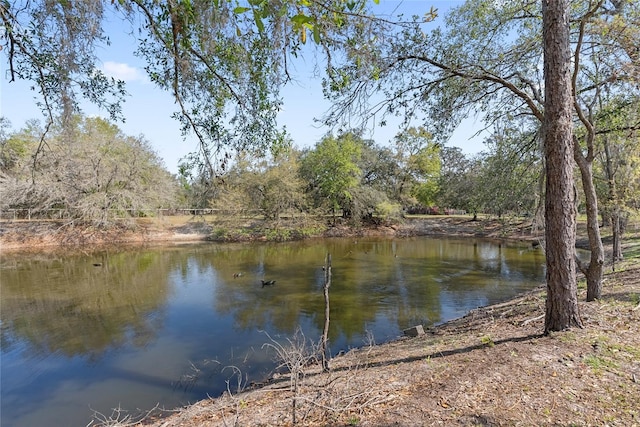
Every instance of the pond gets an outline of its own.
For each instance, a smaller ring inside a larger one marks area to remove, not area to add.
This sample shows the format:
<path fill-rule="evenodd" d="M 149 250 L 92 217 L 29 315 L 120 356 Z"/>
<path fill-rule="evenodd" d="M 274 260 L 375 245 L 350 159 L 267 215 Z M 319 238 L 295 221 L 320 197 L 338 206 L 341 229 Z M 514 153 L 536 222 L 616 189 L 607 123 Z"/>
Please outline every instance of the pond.
<path fill-rule="evenodd" d="M 380 343 L 400 337 L 403 329 L 420 324 L 428 327 L 461 316 L 473 308 L 509 299 L 544 282 L 544 254 L 531 246 L 470 239 L 464 240 L 420 238 L 394 239 L 367 238 L 318 240 L 275 244 L 204 244 L 144 248 L 66 256 L 3 254 L 0 267 L 1 375 L 1 420 L 3 426 L 86 426 L 97 413 L 109 417 L 115 407 L 127 414 L 136 414 L 138 409 L 173 408 L 222 393 L 229 384 L 235 389 L 240 371 L 243 384 L 268 378 L 277 363 L 265 343 L 293 336 L 298 326 L 307 338 L 318 341 L 324 324 L 323 267 L 327 252 L 332 255 L 330 350 L 333 354 L 373 342 Z M 275 285 L 263 287 L 261 281 L 276 280 Z"/>

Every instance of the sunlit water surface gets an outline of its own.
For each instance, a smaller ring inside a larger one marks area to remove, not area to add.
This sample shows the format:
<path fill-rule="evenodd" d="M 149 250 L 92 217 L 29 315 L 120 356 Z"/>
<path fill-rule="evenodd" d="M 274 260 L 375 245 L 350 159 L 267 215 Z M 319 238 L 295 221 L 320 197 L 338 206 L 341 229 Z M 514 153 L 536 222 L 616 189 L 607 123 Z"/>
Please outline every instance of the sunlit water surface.
<path fill-rule="evenodd" d="M 324 323 L 323 266 L 327 252 L 332 254 L 330 350 L 334 353 L 367 343 L 371 335 L 377 344 L 397 338 L 405 328 L 419 324 L 430 326 L 461 316 L 475 307 L 503 301 L 541 284 L 544 278 L 543 252 L 524 246 L 477 240 L 446 240 L 417 238 L 397 240 L 381 239 L 342 239 L 273 244 L 215 244 L 137 249 L 61 257 L 49 255 L 3 255 L 0 268 L 1 324 L 1 426 L 86 426 L 97 413 L 109 418 L 118 407 L 124 415 L 155 407 L 174 408 L 206 397 L 219 395 L 229 385 L 237 386 L 234 366 L 241 370 L 243 381 L 263 381 L 275 368 L 274 356 L 264 345 L 270 338 L 283 339 L 292 335 L 299 326 L 307 338 L 318 340 Z M 261 288 L 260 280 L 276 280 L 276 286 Z"/>

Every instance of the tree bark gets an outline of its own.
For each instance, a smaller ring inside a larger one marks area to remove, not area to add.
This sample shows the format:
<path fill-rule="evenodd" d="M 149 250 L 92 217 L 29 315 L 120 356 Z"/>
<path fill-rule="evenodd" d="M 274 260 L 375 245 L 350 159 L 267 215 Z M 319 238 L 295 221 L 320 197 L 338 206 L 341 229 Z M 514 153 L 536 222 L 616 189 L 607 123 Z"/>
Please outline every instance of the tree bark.
<path fill-rule="evenodd" d="M 545 210 L 544 206 L 545 202 L 545 190 L 546 180 L 545 173 L 546 167 L 543 162 L 541 173 L 540 172 L 538 182 L 537 184 L 538 194 L 535 211 L 532 222 L 532 234 L 537 236 L 538 230 L 544 230 L 545 226 L 544 222 Z M 541 147 L 541 151 L 544 152 L 544 147 Z"/>
<path fill-rule="evenodd" d="M 564 330 L 575 326 L 582 327 L 577 301 L 576 265 L 575 258 L 576 225 L 575 196 L 573 186 L 573 105 L 571 71 L 571 56 L 569 36 L 569 0 L 543 0 L 542 6 L 543 16 L 545 104 L 543 127 L 546 174 L 545 213 L 546 267 L 547 294 L 545 320 L 545 333 Z"/>
<path fill-rule="evenodd" d="M 587 301 L 593 301 L 601 298 L 604 260 L 604 249 L 599 229 L 597 195 L 593 179 L 592 162 L 582 154 L 576 145 L 574 156 L 580 170 L 585 199 L 587 219 L 587 229 L 590 251 L 590 263 L 586 266 L 580 265 L 580 269 L 586 277 L 587 283 Z"/>

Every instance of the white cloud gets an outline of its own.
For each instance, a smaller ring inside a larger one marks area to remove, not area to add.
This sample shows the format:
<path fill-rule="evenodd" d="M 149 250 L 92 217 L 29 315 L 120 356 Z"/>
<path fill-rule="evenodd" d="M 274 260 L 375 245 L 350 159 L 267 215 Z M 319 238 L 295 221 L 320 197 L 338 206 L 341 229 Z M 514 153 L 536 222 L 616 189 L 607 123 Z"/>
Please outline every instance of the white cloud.
<path fill-rule="evenodd" d="M 121 63 L 110 61 L 106 61 L 103 65 L 103 72 L 108 76 L 120 80 L 127 82 L 131 82 L 135 81 L 146 82 L 146 77 L 137 67 L 132 67 L 125 63 Z"/>

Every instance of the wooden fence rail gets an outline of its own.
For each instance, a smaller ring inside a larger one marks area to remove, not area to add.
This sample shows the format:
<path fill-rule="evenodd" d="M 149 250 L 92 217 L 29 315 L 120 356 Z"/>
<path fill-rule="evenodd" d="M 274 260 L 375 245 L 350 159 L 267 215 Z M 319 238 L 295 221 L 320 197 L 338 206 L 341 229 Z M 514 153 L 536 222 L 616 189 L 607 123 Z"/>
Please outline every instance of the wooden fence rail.
<path fill-rule="evenodd" d="M 215 215 L 237 215 L 238 212 L 228 210 L 214 209 L 164 208 L 159 209 L 109 209 L 109 218 L 120 219 L 143 217 L 156 217 L 186 215 L 196 216 Z M 11 221 L 21 220 L 64 219 L 71 218 L 68 209 L 5 209 L 0 211 L 0 220 Z M 242 211 L 240 215 L 261 215 L 263 210 L 257 209 L 249 211 Z"/>

